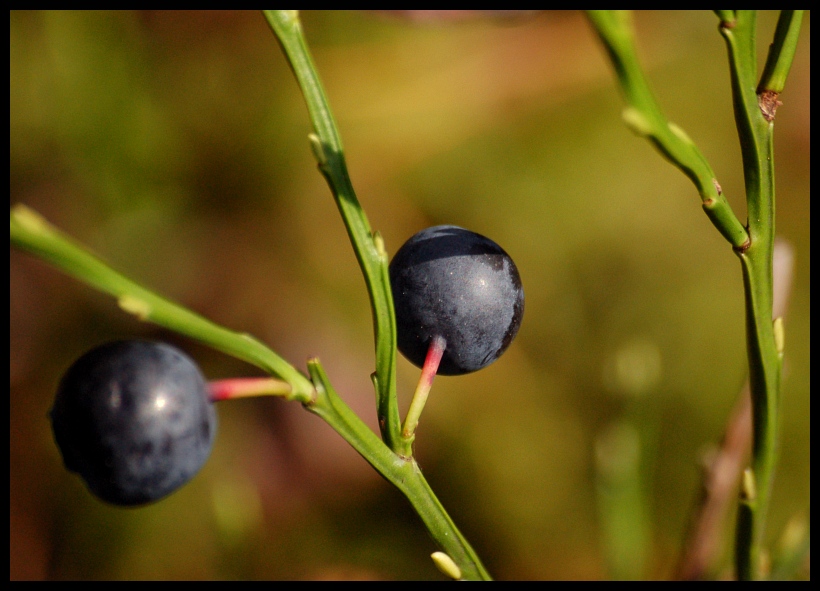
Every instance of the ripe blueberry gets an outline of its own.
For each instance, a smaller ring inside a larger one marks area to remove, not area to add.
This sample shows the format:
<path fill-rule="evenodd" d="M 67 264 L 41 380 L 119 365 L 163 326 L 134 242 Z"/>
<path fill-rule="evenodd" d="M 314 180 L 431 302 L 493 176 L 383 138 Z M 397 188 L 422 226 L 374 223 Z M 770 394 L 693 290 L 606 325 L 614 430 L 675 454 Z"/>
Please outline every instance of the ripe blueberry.
<path fill-rule="evenodd" d="M 524 295 L 518 270 L 509 255 L 493 241 L 476 233 L 454 226 L 446 225 L 428 228 L 414 235 L 399 249 L 391 263 L 389 271 L 396 312 L 399 350 L 415 365 L 422 368 L 431 345 L 445 346 L 437 373 L 443 375 L 460 375 L 478 370 L 493 362 L 505 351 L 517 333 L 523 317 Z"/>
<path fill-rule="evenodd" d="M 165 344 L 145 341 L 131 340 L 105 344 L 86 353 L 72 365 L 61 380 L 50 415 L 55 438 L 67 468 L 80 474 L 92 492 L 104 501 L 119 505 L 137 505 L 158 500 L 182 486 L 196 474 L 209 456 L 216 431 L 217 421 L 215 410 L 208 397 L 208 387 L 197 365 L 178 349 Z"/>

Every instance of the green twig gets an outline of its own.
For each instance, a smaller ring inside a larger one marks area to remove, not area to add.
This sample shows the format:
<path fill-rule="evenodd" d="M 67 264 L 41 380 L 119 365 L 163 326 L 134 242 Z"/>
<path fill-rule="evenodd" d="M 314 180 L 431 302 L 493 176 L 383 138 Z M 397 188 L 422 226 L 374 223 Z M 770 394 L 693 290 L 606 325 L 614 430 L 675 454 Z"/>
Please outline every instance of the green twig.
<path fill-rule="evenodd" d="M 735 247 L 741 247 L 748 242 L 748 234 L 726 200 L 711 168 L 703 155 L 681 128 L 666 119 L 650 88 L 638 59 L 630 17 L 627 12 L 607 11 L 589 11 L 587 15 L 608 52 L 628 106 L 622 114 L 626 124 L 636 133 L 649 139 L 660 152 L 691 179 L 700 194 L 705 212 L 717 229 Z"/>
<path fill-rule="evenodd" d="M 489 580 L 490 576 L 475 552 L 448 515 L 423 476 L 414 458 L 400 457 L 388 449 L 378 438 L 341 400 L 335 392 L 318 360 L 313 359 L 308 362 L 309 371 L 318 392 L 315 402 L 305 407 L 320 416 L 348 441 L 372 466 L 407 497 L 435 540 L 458 567 L 463 580 Z"/>
<path fill-rule="evenodd" d="M 329 185 L 343 219 L 365 279 L 373 312 L 376 347 L 376 370 L 373 381 L 376 388 L 378 417 L 383 439 L 390 448 L 405 455 L 411 455 L 400 436 L 400 422 L 396 392 L 396 324 L 388 272 L 388 258 L 381 236 L 373 233 L 366 216 L 358 202 L 347 171 L 341 140 L 326 97 L 315 68 L 303 34 L 297 11 L 264 11 L 265 16 L 283 49 L 303 93 L 315 132 L 309 139 L 320 169 Z"/>
<path fill-rule="evenodd" d="M 50 224 L 37 213 L 23 205 L 16 205 L 10 211 L 10 236 L 11 244 L 34 254 L 69 275 L 115 297 L 122 309 L 136 316 L 141 320 L 150 322 L 194 339 L 232 356 L 250 363 L 290 384 L 291 392 L 283 397 L 307 404 L 316 396 L 313 386 L 305 376 L 263 344 L 249 335 L 235 332 L 220 326 L 146 289 L 112 269 L 89 251 Z"/>
<path fill-rule="evenodd" d="M 772 264 L 775 230 L 775 208 L 773 127 L 778 92 L 782 90 L 794 55 L 800 16 L 781 15 L 763 78 L 757 85 L 756 38 L 756 13 L 752 11 L 737 11 L 734 21 L 721 21 L 720 31 L 727 44 L 731 71 L 734 108 L 743 161 L 748 214 L 749 248 L 737 250 L 742 265 L 746 302 L 747 346 L 749 363 L 753 426 L 752 465 L 744 480 L 737 526 L 735 558 L 738 577 L 745 580 L 761 578 L 760 558 L 777 454 L 777 449 L 783 346 L 783 319 L 772 319 L 773 285 Z"/>
<path fill-rule="evenodd" d="M 377 366 L 373 381 L 377 391 L 378 418 L 384 444 L 380 442 L 347 407 L 337 403 L 338 399 L 317 362 L 309 364 L 311 376 L 320 394 L 317 403 L 307 407 L 326 420 L 378 471 L 405 494 L 437 542 L 455 562 L 464 579 L 488 579 L 489 575 L 468 542 L 461 534 L 435 496 L 412 458 L 412 441 L 401 437 L 401 428 L 396 395 L 396 323 L 388 272 L 388 258 L 381 236 L 371 231 L 368 221 L 356 198 L 346 167 L 341 140 L 326 97 L 309 52 L 297 13 L 293 11 L 265 11 L 266 18 L 284 50 L 304 96 L 315 132 L 310 139 L 320 170 L 330 186 L 365 278 L 373 309 Z"/>
<path fill-rule="evenodd" d="M 796 51 L 803 14 L 803 10 L 783 10 L 779 18 L 774 37 L 758 89 L 758 94 L 768 91 L 778 93 L 782 92 Z"/>

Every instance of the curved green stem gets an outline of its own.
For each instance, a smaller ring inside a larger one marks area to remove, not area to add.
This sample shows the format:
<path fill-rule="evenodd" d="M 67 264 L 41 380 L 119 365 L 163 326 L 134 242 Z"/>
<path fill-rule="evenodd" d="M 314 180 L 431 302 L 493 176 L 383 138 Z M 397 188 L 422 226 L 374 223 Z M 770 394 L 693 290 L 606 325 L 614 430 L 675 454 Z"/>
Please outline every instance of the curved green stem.
<path fill-rule="evenodd" d="M 607 51 L 614 67 L 621 89 L 629 106 L 623 112 L 624 122 L 636 133 L 649 139 L 661 153 L 684 173 L 695 185 L 701 197 L 704 210 L 711 221 L 724 237 L 735 247 L 740 247 L 747 243 L 748 237 L 746 230 L 734 213 L 725 198 L 713 171 L 703 155 L 682 129 L 666 119 L 654 96 L 638 59 L 630 17 L 627 12 L 611 11 L 588 11 L 588 17 Z"/>
<path fill-rule="evenodd" d="M 396 392 L 396 324 L 388 272 L 388 258 L 381 236 L 372 232 L 366 216 L 357 199 L 347 171 L 341 140 L 326 97 L 309 52 L 296 11 L 264 11 L 265 16 L 283 49 L 303 93 L 315 132 L 309 138 L 320 169 L 328 183 L 343 219 L 365 279 L 373 312 L 376 355 L 376 370 L 373 382 L 376 388 L 379 423 L 383 439 L 392 450 L 399 451 L 405 449 L 399 433 L 401 429 Z"/>
<path fill-rule="evenodd" d="M 199 341 L 227 354 L 250 363 L 290 384 L 291 392 L 282 396 L 287 399 L 307 403 L 315 397 L 313 385 L 305 376 L 259 341 L 247 334 L 234 332 L 216 324 L 189 310 L 148 290 L 114 270 L 82 246 L 51 225 L 37 213 L 23 205 L 16 205 L 10 211 L 10 238 L 12 245 L 31 252 L 71 276 L 117 298 L 119 307 L 143 320 L 161 326 Z"/>

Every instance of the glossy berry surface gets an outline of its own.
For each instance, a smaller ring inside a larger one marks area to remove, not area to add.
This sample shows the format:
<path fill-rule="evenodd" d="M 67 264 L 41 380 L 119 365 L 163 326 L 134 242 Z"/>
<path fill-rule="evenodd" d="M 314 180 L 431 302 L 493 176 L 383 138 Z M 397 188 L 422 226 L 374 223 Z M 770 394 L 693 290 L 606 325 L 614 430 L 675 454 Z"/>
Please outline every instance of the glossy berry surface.
<path fill-rule="evenodd" d="M 138 505 L 158 500 L 182 486 L 196 474 L 209 456 L 217 427 L 216 413 L 208 397 L 208 387 L 197 365 L 181 351 L 166 344 L 132 340 L 109 343 L 91 350 L 74 363 L 61 380 L 50 415 L 55 438 L 67 468 L 80 474 L 92 492 L 104 501 L 119 505 Z"/>
<path fill-rule="evenodd" d="M 481 369 L 496 360 L 508 347 L 517 333 L 523 317 L 524 294 L 518 270 L 509 255 L 493 241 L 481 235 L 456 226 L 445 225 L 428 228 L 414 235 L 401 247 L 390 264 L 390 277 L 397 318 L 398 348 L 406 358 L 419 367 L 423 366 L 432 339 L 437 336 L 444 339 L 445 346 L 438 373 L 442 375 L 460 375 Z"/>

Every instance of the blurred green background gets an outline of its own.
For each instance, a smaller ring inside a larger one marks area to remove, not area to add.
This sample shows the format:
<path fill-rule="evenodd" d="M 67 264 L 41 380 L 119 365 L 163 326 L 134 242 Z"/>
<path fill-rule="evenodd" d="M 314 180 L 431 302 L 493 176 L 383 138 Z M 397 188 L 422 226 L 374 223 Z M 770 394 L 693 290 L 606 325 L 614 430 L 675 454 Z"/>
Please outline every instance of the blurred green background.
<path fill-rule="evenodd" d="M 703 456 L 719 441 L 746 375 L 742 282 L 737 258 L 705 217 L 692 183 L 620 122 L 622 102 L 602 50 L 581 13 L 535 13 L 517 17 L 422 21 L 383 13 L 307 12 L 302 21 L 343 137 L 353 184 L 374 228 L 382 233 L 391 254 L 415 231 L 440 223 L 458 224 L 493 238 L 514 257 L 524 281 L 527 308 L 519 337 L 501 360 L 477 374 L 437 379 L 419 429 L 416 448 L 420 464 L 443 503 L 497 578 L 670 577 L 697 493 Z M 259 12 L 10 12 L 10 203 L 25 202 L 129 276 L 227 326 L 255 334 L 296 366 L 318 354 L 341 396 L 375 429 L 372 328 L 366 290 L 339 216 L 308 147 L 308 115 L 279 47 Z M 10 569 L 11 579 L 186 578 L 386 579 L 441 578 L 428 555 L 436 549 L 409 505 L 327 426 L 295 404 L 269 399 L 220 403 L 220 430 L 212 458 L 193 482 L 159 504 L 131 511 L 108 507 L 89 495 L 79 477 L 65 472 L 46 417 L 59 376 L 77 356 L 105 340 L 138 336 L 175 342 L 196 358 L 209 378 L 259 374 L 257 370 L 125 315 L 109 299 L 13 249 L 10 254 Z M 768 531 L 772 544 L 795 515 L 808 520 L 810 464 L 809 343 L 810 295 L 810 16 L 805 15 L 800 46 L 776 119 L 777 229 L 796 251 L 796 271 L 788 315 L 781 454 Z M 725 46 L 710 12 L 636 13 L 641 56 L 667 116 L 685 129 L 707 156 L 739 217 L 745 217 L 742 171 L 732 113 Z M 420 371 L 399 360 L 400 406 L 405 410 Z M 607 468 L 632 464 L 631 479 L 608 496 Z M 761 14 L 758 39 L 762 64 L 778 15 Z M 713 565 L 715 577 L 728 574 L 730 538 Z"/>

